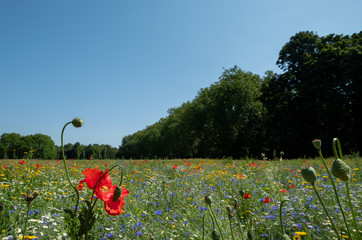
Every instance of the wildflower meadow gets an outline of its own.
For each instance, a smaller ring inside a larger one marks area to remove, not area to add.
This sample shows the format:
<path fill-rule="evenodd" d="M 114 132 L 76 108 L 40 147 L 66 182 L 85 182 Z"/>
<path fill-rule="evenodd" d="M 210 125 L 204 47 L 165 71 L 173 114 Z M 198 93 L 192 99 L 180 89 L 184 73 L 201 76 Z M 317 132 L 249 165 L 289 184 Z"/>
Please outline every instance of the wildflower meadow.
<path fill-rule="evenodd" d="M 290 160 L 228 159 L 191 159 L 89 160 L 68 160 L 62 159 L 46 160 L 20 159 L 0 160 L 0 239 L 234 239 L 361 239 L 361 177 L 360 168 L 362 159 L 354 156 L 343 156 L 335 140 L 335 157 L 324 158 L 321 152 L 320 142 L 313 142 L 317 149 L 315 158 L 303 158 Z M 80 127 L 83 123 L 72 121 L 74 127 Z"/>

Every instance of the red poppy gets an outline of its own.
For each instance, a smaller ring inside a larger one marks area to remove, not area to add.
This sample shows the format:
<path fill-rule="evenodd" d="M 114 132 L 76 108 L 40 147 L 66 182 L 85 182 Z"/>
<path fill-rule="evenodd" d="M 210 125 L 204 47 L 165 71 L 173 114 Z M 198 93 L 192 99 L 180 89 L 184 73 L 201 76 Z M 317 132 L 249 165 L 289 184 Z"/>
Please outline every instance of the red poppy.
<path fill-rule="evenodd" d="M 38 170 L 42 165 L 38 164 L 35 164 L 35 166 Z"/>
<path fill-rule="evenodd" d="M 192 166 L 191 165 L 189 162 L 185 164 L 188 166 Z"/>
<path fill-rule="evenodd" d="M 94 189 L 95 185 L 98 180 L 103 174 L 103 172 L 98 169 L 96 169 L 88 168 L 84 170 L 82 174 L 86 176 L 85 179 L 81 180 L 80 182 L 81 184 L 85 182 L 90 189 Z"/>
<path fill-rule="evenodd" d="M 264 199 L 264 203 L 268 203 L 272 201 L 269 199 L 271 198 L 267 197 Z"/>
<path fill-rule="evenodd" d="M 176 169 L 178 168 L 178 165 L 175 165 L 171 168 Z"/>
<path fill-rule="evenodd" d="M 290 188 L 294 188 L 295 186 L 294 185 L 290 185 Z"/>
<path fill-rule="evenodd" d="M 23 165 L 24 163 L 25 165 L 25 161 L 19 161 L 19 164 Z"/>
<path fill-rule="evenodd" d="M 287 190 L 283 189 L 279 192 L 286 193 L 287 193 Z"/>
<path fill-rule="evenodd" d="M 248 193 L 246 193 L 243 198 L 246 199 L 250 198 L 252 196 Z"/>
<path fill-rule="evenodd" d="M 124 199 L 125 195 L 126 197 L 129 193 L 130 192 L 126 189 L 122 187 L 122 191 L 121 195 L 117 201 L 113 201 L 114 191 L 114 190 L 104 195 L 105 197 L 104 203 L 104 207 L 106 211 L 108 214 L 113 216 L 116 215 L 120 215 L 123 211 L 123 206 L 125 203 L 123 199 Z"/>

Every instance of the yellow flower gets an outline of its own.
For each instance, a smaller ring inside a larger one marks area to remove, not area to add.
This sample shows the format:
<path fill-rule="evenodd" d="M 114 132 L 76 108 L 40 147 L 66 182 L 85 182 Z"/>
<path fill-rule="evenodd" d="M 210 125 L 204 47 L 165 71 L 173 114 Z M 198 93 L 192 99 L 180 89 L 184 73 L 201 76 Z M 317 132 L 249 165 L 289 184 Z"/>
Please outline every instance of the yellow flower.
<path fill-rule="evenodd" d="M 21 236 L 20 235 L 19 239 L 36 239 L 39 237 L 35 236 L 23 236 L 25 237 Z"/>

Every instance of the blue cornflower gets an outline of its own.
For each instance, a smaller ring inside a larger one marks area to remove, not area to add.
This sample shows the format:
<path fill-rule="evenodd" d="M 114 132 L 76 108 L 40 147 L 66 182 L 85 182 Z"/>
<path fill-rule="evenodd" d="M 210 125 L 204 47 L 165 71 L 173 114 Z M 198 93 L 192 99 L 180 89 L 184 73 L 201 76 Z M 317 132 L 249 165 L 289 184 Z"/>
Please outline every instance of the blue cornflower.
<path fill-rule="evenodd" d="M 138 231 L 137 233 L 136 231 L 136 236 L 142 236 L 142 231 Z"/>
<path fill-rule="evenodd" d="M 108 234 L 107 235 L 108 238 L 113 238 L 114 236 L 114 234 L 112 233 L 110 233 Z"/>
<path fill-rule="evenodd" d="M 156 215 L 160 215 L 164 212 L 161 210 L 156 210 L 155 213 Z"/>

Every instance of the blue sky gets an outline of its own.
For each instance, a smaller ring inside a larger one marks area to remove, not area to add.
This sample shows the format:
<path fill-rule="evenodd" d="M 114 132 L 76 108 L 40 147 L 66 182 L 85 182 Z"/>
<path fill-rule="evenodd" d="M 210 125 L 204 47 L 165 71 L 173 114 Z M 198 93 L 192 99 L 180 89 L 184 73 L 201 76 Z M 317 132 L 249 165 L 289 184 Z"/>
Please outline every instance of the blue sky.
<path fill-rule="evenodd" d="M 322 36 L 332 33 L 339 34 L 352 34 L 362 30 L 362 0 L 335 1 L 331 0 L 255 0 L 251 1 L 233 0 L 77 0 L 0 0 L 0 7 L 0 134 L 13 132 L 25 135 L 41 133 L 49 136 L 60 146 L 60 133 L 64 124 L 78 116 L 84 119 L 84 126 L 79 129 L 68 127 L 64 139 L 65 143 L 97 144 L 109 144 L 118 148 L 123 137 L 151 125 L 167 115 L 167 110 L 195 98 L 199 89 L 204 88 L 217 81 L 224 69 L 237 65 L 242 69 L 263 76 L 266 70 L 280 71 L 275 64 L 281 47 L 298 31 L 313 31 Z"/>

